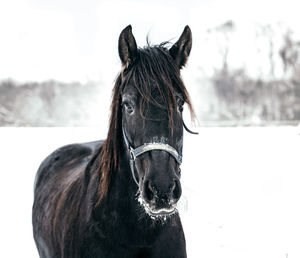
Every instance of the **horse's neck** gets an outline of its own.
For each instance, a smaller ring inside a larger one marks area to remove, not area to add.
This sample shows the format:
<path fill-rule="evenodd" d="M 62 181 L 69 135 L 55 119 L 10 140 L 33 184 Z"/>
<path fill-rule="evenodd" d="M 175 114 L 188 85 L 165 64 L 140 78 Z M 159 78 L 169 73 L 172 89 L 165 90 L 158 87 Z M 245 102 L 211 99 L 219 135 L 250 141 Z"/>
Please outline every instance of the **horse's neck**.
<path fill-rule="evenodd" d="M 130 168 L 129 163 L 129 161 L 126 156 L 125 156 L 121 158 L 119 171 L 114 176 L 110 191 L 110 196 L 115 203 L 116 201 L 121 209 L 124 204 L 126 204 L 127 208 L 127 209 L 126 213 L 129 215 L 132 211 L 132 213 L 136 214 L 136 210 L 138 205 L 139 205 L 137 201 L 138 195 L 137 197 L 138 187 L 132 177 Z M 122 210 L 118 211 L 122 213 Z"/>
<path fill-rule="evenodd" d="M 112 224 L 107 226 L 107 219 L 105 223 L 107 227 L 116 227 L 117 231 L 122 235 L 122 231 L 127 233 L 130 232 L 134 232 L 142 238 L 146 235 L 145 229 L 147 228 L 153 230 L 153 222 L 140 205 L 138 201 L 138 187 L 134 181 L 132 177 L 128 159 L 125 154 L 121 159 L 120 165 L 120 169 L 114 175 L 109 189 L 106 197 L 104 201 L 102 206 L 98 207 L 102 210 L 102 218 L 110 218 L 108 222 Z M 152 227 L 149 225 L 150 223 Z"/>

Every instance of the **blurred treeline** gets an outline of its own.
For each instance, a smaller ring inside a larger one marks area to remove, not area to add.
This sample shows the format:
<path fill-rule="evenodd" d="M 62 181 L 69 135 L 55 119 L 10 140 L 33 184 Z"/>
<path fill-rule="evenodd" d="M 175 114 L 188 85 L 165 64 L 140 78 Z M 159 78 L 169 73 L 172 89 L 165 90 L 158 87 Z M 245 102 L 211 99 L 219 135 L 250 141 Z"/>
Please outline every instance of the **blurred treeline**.
<path fill-rule="evenodd" d="M 200 119 L 202 125 L 257 125 L 280 124 L 295 124 L 300 122 L 300 41 L 296 40 L 292 31 L 287 28 L 281 32 L 279 39 L 275 42 L 276 29 L 269 25 L 261 25 L 259 37 L 264 37 L 268 46 L 260 50 L 268 64 L 267 76 L 250 76 L 245 67 L 237 68 L 232 66 L 229 57 L 230 52 L 234 50 L 230 44 L 231 37 L 234 33 L 236 26 L 231 20 L 209 31 L 210 34 L 223 36 L 219 47 L 220 59 L 215 62 L 222 64 L 206 79 L 201 79 L 200 70 L 196 74 L 193 88 L 197 88 L 198 99 L 193 96 L 193 101 L 195 105 L 197 114 Z M 0 81 L 0 126 L 83 126 L 99 124 L 101 120 L 100 115 L 101 110 L 105 110 L 105 114 L 108 115 L 109 105 L 109 95 L 103 96 L 101 89 L 112 85 L 103 86 L 101 82 L 73 83 L 63 83 L 52 80 L 39 83 L 28 83 L 20 84 L 12 80 Z M 206 108 L 200 108 L 197 103 L 204 102 Z M 206 80 L 206 91 L 202 82 Z M 281 71 L 280 75 L 276 74 L 277 70 Z"/>
<path fill-rule="evenodd" d="M 300 81 L 295 77 L 289 79 L 283 80 L 276 79 L 267 81 L 263 81 L 259 79 L 252 79 L 242 70 L 231 71 L 223 70 L 215 74 L 212 79 L 217 100 L 211 107 L 210 113 L 206 115 L 206 121 L 224 122 L 224 124 L 242 124 L 246 125 L 283 124 L 296 124 L 300 119 Z"/>
<path fill-rule="evenodd" d="M 268 24 L 259 26 L 261 34 L 258 36 L 266 38 L 267 46 L 264 50 L 268 65 L 268 69 L 267 76 L 257 77 L 253 77 L 249 76 L 244 68 L 237 69 L 231 67 L 228 60 L 229 52 L 231 51 L 229 42 L 231 34 L 235 32 L 235 25 L 231 20 L 213 29 L 215 33 L 223 34 L 223 43 L 220 48 L 220 57 L 222 65 L 219 69 L 215 69 L 214 75 L 210 79 L 210 84 L 213 88 L 215 99 L 209 101 L 209 110 L 201 115 L 203 124 L 224 125 L 242 125 L 297 124 L 300 120 L 300 41 L 293 38 L 293 33 L 288 27 L 281 32 L 280 45 L 276 48 L 275 36 L 276 30 L 272 25 Z M 282 73 L 275 75 L 275 68 Z"/>
<path fill-rule="evenodd" d="M 39 83 L 31 83 L 19 84 L 11 80 L 7 80 L 0 83 L 0 126 L 69 126 L 94 125 L 95 117 L 92 116 L 98 113 L 95 108 L 99 102 L 99 84 L 91 82 L 83 84 L 77 82 L 71 83 L 63 83 L 52 80 Z"/>

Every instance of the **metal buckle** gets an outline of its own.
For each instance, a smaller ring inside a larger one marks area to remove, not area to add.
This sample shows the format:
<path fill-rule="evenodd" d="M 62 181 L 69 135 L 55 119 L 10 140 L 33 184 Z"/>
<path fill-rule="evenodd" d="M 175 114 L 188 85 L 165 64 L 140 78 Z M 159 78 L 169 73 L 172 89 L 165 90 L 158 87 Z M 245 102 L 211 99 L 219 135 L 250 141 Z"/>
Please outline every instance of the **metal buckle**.
<path fill-rule="evenodd" d="M 130 159 L 134 160 L 134 162 L 136 158 L 134 154 L 134 149 L 130 146 L 129 150 L 130 154 Z"/>

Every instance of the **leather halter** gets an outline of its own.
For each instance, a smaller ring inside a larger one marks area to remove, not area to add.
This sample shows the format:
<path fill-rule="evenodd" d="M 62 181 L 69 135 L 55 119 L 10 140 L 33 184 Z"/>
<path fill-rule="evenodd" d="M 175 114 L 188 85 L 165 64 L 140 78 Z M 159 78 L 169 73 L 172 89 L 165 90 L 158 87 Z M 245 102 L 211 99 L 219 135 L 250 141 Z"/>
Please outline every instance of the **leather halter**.
<path fill-rule="evenodd" d="M 176 149 L 169 145 L 165 143 L 159 142 L 149 143 L 145 143 L 142 145 L 136 148 L 135 149 L 130 146 L 128 139 L 126 135 L 124 127 L 122 125 L 122 131 L 124 140 L 130 157 L 130 167 L 133 179 L 134 179 L 135 183 L 139 186 L 138 180 L 137 179 L 135 175 L 134 167 L 134 163 L 136 158 L 144 153 L 155 150 L 159 150 L 168 152 L 171 156 L 173 156 L 178 164 L 181 165 L 182 161 L 182 156 L 178 153 Z"/>

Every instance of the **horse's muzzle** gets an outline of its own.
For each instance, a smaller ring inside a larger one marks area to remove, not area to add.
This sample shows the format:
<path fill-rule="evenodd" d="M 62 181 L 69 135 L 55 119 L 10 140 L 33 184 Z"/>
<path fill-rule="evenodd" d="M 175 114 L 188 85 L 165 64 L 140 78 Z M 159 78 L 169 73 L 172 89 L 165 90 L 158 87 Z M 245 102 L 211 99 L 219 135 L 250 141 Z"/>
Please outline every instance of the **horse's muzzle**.
<path fill-rule="evenodd" d="M 152 215 L 166 215 L 174 213 L 176 210 L 176 204 L 178 201 L 181 195 L 181 190 L 180 183 L 178 179 L 175 179 L 166 189 L 162 189 L 155 185 L 150 181 L 145 182 L 143 192 L 143 197 L 145 204 L 146 205 L 148 209 L 147 211 Z"/>

